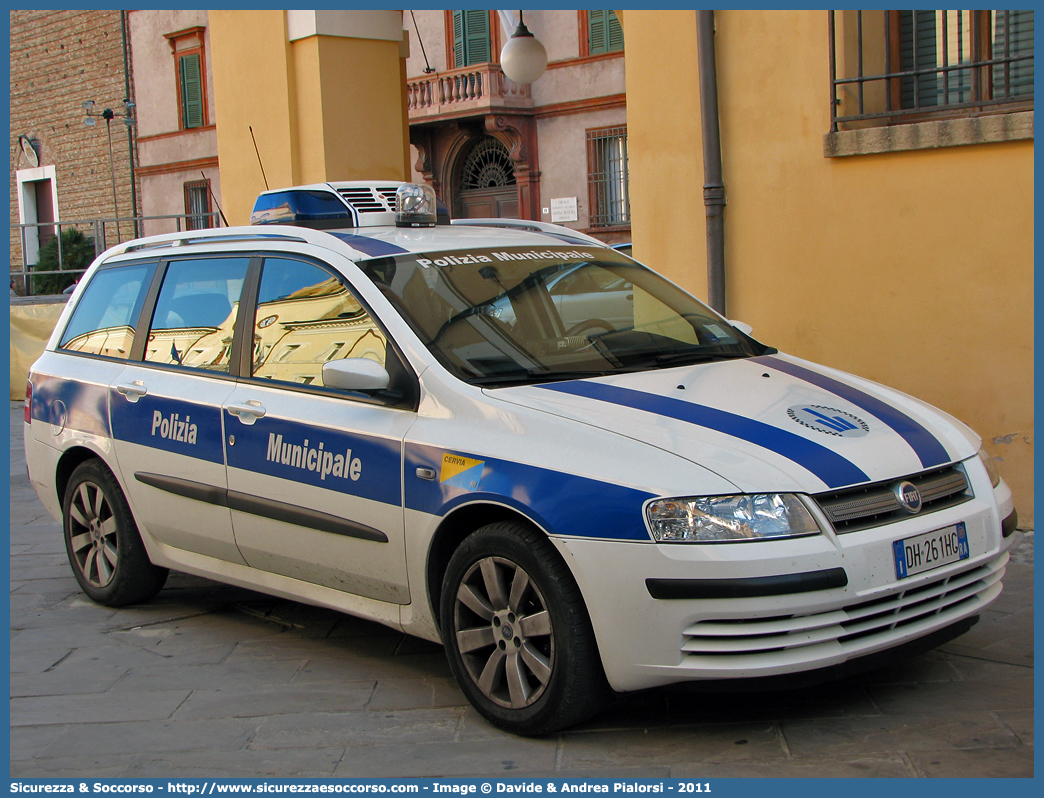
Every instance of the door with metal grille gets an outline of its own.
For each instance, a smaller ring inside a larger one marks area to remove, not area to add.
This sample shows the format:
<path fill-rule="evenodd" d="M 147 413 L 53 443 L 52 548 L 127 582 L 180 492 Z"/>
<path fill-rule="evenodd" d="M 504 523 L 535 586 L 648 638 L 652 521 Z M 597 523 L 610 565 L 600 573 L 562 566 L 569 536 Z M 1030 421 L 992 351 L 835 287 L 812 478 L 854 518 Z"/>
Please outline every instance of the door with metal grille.
<path fill-rule="evenodd" d="M 479 140 L 472 148 L 466 157 L 461 169 L 455 214 L 459 218 L 518 218 L 518 195 L 513 165 L 506 147 L 497 139 L 487 136 Z"/>

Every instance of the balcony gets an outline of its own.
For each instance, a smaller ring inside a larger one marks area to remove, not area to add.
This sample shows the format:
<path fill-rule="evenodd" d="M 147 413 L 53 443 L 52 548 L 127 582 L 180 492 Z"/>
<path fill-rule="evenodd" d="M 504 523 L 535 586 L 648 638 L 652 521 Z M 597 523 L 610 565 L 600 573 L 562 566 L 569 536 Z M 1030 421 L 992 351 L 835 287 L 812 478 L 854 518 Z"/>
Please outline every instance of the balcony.
<path fill-rule="evenodd" d="M 517 84 L 507 78 L 498 64 L 485 63 L 407 80 L 407 101 L 410 122 L 431 121 L 467 117 L 506 111 L 516 112 L 532 108 L 531 86 Z"/>

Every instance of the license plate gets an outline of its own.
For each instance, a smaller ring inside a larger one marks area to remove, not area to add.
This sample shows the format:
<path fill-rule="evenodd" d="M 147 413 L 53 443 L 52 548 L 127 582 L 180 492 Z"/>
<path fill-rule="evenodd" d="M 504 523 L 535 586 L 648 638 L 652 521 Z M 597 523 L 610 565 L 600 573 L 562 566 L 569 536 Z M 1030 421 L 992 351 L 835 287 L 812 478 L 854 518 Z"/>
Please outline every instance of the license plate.
<path fill-rule="evenodd" d="M 969 558 L 970 553 L 965 523 L 961 522 L 956 525 L 894 542 L 893 548 L 896 576 L 901 579 L 948 564 Z"/>

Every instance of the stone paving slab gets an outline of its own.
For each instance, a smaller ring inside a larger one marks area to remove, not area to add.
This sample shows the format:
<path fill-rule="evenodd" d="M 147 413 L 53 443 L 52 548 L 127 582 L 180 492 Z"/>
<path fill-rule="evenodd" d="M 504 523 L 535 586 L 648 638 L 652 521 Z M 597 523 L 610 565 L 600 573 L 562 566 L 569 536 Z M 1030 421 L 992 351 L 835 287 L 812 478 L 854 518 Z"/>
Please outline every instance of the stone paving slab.
<path fill-rule="evenodd" d="M 1023 710 L 1032 699 L 1032 683 L 1024 679 L 997 680 L 991 682 L 985 690 L 982 681 L 971 686 L 967 683 L 912 683 L 871 687 L 871 694 L 874 702 L 886 715 L 908 715 L 919 716 L 927 713 L 934 717 L 944 718 L 955 711 Z"/>
<path fill-rule="evenodd" d="M 593 769 L 654 764 L 672 766 L 687 762 L 783 761 L 786 755 L 778 725 L 773 722 L 727 723 L 653 729 L 634 729 L 585 734 L 563 735 L 561 763 L 563 769 Z"/>
<path fill-rule="evenodd" d="M 89 723 L 93 726 L 127 720 L 149 720 L 162 721 L 170 717 L 190 696 L 190 691 L 149 691 L 135 694 L 131 700 L 120 701 L 118 696 L 103 692 L 99 692 L 83 695 L 39 695 L 30 697 L 12 698 L 10 702 L 10 722 L 12 727 L 63 723 L 78 724 Z"/>
<path fill-rule="evenodd" d="M 930 752 L 914 752 L 909 755 L 910 760 L 918 775 L 936 778 L 956 778 L 963 777 L 970 772 L 974 772 L 977 778 L 996 778 L 1027 777 L 1033 774 L 1033 749 L 1030 745 L 1021 747 L 996 749 L 980 748 L 957 750 L 942 750 Z"/>
<path fill-rule="evenodd" d="M 12 777 L 213 777 L 498 776 L 638 778 L 812 777 L 871 778 L 1033 776 L 1033 534 L 1020 533 L 1005 580 L 1005 593 L 971 632 L 933 652 L 840 681 L 766 691 L 748 686 L 686 685 L 622 695 L 586 724 L 543 740 L 529 740 L 506 734 L 487 724 L 467 703 L 454 683 L 438 646 L 359 619 L 176 573 L 152 603 L 114 611 L 84 598 L 65 562 L 60 526 L 45 513 L 28 484 L 21 454 L 21 404 L 11 404 L 11 773 Z"/>
<path fill-rule="evenodd" d="M 172 756 L 168 754 L 147 758 L 136 758 L 121 776 L 129 778 L 194 778 L 204 774 L 220 773 L 226 778 L 332 778 L 336 768 L 343 758 L 343 747 L 271 751 L 263 750 L 244 750 L 237 753 L 233 761 L 225 751 L 191 751 Z"/>
<path fill-rule="evenodd" d="M 150 756 L 162 753 L 201 751 L 224 751 L 231 761 L 249 745 L 262 721 L 258 719 L 223 719 L 202 721 L 187 720 L 135 721 L 122 721 L 100 725 L 85 726 L 83 722 L 69 725 L 64 733 L 41 751 L 40 758 L 81 757 L 97 756 L 102 758 L 130 754 Z"/>
<path fill-rule="evenodd" d="M 929 750 L 1015 747 L 1019 741 L 1009 727 L 992 712 L 955 712 L 943 718 L 915 716 L 803 720 L 784 723 L 782 729 L 790 753 L 795 757 L 817 756 L 828 750 L 841 757 Z"/>
<path fill-rule="evenodd" d="M 33 766 L 31 761 L 43 758 L 43 754 L 55 741 L 63 736 L 70 727 L 56 724 L 42 726 L 24 727 L 11 734 L 10 757 L 11 762 L 18 762 L 24 760 L 30 760 L 29 767 Z"/>
<path fill-rule="evenodd" d="M 234 718 L 261 718 L 277 715 L 316 712 L 322 710 L 347 712 L 366 708 L 377 684 L 372 682 L 351 682 L 299 689 L 283 685 L 279 689 L 265 688 L 240 688 L 205 690 L 193 690 L 191 696 L 177 710 L 174 716 L 177 720 L 188 720 Z"/>
<path fill-rule="evenodd" d="M 909 778 L 918 775 L 909 761 L 900 755 L 879 758 L 870 756 L 846 759 L 823 756 L 807 758 L 792 758 L 782 761 L 762 761 L 735 763 L 725 763 L 715 762 L 672 767 L 671 777 L 704 781 L 714 778 Z"/>
<path fill-rule="evenodd" d="M 463 744 L 452 742 L 433 742 L 411 746 L 391 745 L 369 745 L 349 746 L 333 775 L 341 777 L 374 777 L 385 776 L 408 777 L 457 777 L 477 775 L 508 777 L 520 776 L 524 773 L 535 774 L 548 774 L 557 772 L 555 766 L 558 744 L 556 739 L 533 740 L 504 735 L 496 739 L 473 741 Z"/>
<path fill-rule="evenodd" d="M 1002 711 L 997 713 L 999 719 L 1006 724 L 1024 745 L 1032 746 L 1034 738 L 1034 713 L 1032 709 Z"/>
<path fill-rule="evenodd" d="M 68 779 L 88 776 L 94 778 L 118 778 L 126 776 L 128 770 L 135 761 L 133 757 L 125 755 L 103 756 L 42 758 L 31 761 L 12 762 L 10 772 L 11 778 L 37 778 Z"/>
<path fill-rule="evenodd" d="M 250 742 L 250 749 L 321 748 L 387 744 L 404 745 L 415 743 L 454 742 L 461 727 L 464 709 L 459 707 L 386 711 L 329 712 L 290 714 L 267 718 Z"/>

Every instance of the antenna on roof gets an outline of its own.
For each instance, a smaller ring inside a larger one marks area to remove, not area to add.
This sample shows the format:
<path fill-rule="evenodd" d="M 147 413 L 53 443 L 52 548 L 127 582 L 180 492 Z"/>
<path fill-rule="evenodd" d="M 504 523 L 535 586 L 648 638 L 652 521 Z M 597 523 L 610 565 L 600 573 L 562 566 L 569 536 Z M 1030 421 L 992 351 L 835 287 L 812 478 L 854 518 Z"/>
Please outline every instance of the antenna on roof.
<path fill-rule="evenodd" d="M 269 190 L 269 187 L 263 166 L 254 135 L 252 130 L 252 126 L 247 126 L 252 139 L 259 164 L 266 187 L 266 191 Z"/>
<path fill-rule="evenodd" d="M 211 187 L 210 182 L 205 176 L 204 171 L 200 171 L 202 177 L 206 183 L 207 188 L 214 204 L 217 207 L 225 228 L 229 226 L 226 218 L 221 208 Z"/>

